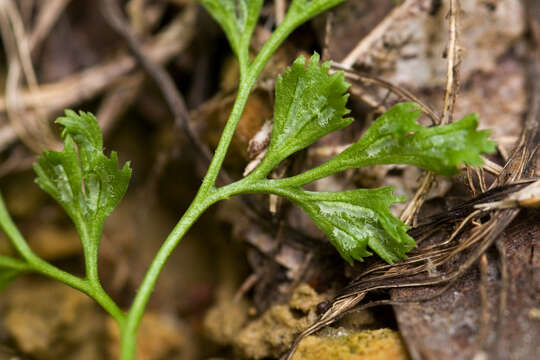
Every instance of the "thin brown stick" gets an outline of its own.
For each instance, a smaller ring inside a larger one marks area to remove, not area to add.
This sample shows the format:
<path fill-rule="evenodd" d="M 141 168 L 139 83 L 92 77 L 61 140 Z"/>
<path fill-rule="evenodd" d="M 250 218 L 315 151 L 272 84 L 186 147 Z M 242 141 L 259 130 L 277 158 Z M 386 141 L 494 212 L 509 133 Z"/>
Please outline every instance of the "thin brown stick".
<path fill-rule="evenodd" d="M 248 291 L 256 284 L 260 277 L 260 275 L 256 273 L 253 273 L 247 277 L 236 292 L 233 299 L 234 302 L 239 302 L 244 295 Z"/>
<path fill-rule="evenodd" d="M 404 3 L 397 7 L 366 36 L 356 45 L 356 47 L 339 63 L 345 68 L 349 69 L 364 56 L 367 54 L 374 44 L 381 39 L 390 27 L 399 19 L 405 16 L 418 1 L 416 0 L 406 0 Z"/>
<path fill-rule="evenodd" d="M 329 50 L 330 41 L 333 25 L 334 13 L 331 11 L 329 11 L 326 16 L 325 29 L 323 46 L 322 51 L 322 55 L 321 57 L 323 61 L 328 61 L 330 57 Z"/>
<path fill-rule="evenodd" d="M 400 219 L 406 224 L 410 225 L 415 223 L 416 216 L 420 208 L 424 202 L 435 179 L 435 174 L 428 171 L 422 177 L 420 186 L 414 196 L 409 202 L 405 208 L 400 215 Z"/>
<path fill-rule="evenodd" d="M 476 173 L 479 180 L 479 183 L 480 189 L 482 193 L 486 191 L 487 190 L 487 186 L 485 180 L 485 175 L 483 171 L 483 168 L 474 168 L 474 170 Z"/>
<path fill-rule="evenodd" d="M 479 263 L 480 275 L 480 283 L 479 289 L 481 304 L 481 309 L 480 328 L 478 332 L 477 341 L 480 349 L 484 348 L 488 333 L 489 317 L 489 303 L 487 291 L 488 283 L 488 260 L 486 254 L 483 254 L 480 259 Z"/>
<path fill-rule="evenodd" d="M 492 174 L 492 175 L 499 176 L 503 168 L 498 164 L 484 157 L 483 158 L 483 162 L 484 164 L 482 168 L 486 171 Z"/>
<path fill-rule="evenodd" d="M 499 253 L 499 264 L 501 283 L 499 293 L 499 298 L 496 333 L 496 340 L 497 348 L 500 353 L 509 353 L 502 348 L 508 343 L 500 339 L 501 335 L 505 326 L 506 320 L 506 312 L 508 304 L 508 298 L 509 284 L 510 282 L 508 270 L 506 248 L 504 242 L 504 238 L 500 238 L 496 243 L 496 247 Z"/>
<path fill-rule="evenodd" d="M 3 1 L 0 6 L 2 36 L 8 59 L 8 67 L 6 83 L 6 95 L 7 117 L 13 129 L 22 142 L 35 152 L 40 152 L 44 147 L 53 148 L 55 144 L 55 139 L 46 121 L 46 116 L 39 103 L 30 113 L 19 108 L 20 99 L 19 92 L 21 80 L 25 79 L 30 91 L 38 91 L 38 85 L 31 58 L 31 50 L 24 24 L 17 8 L 12 1 Z"/>
<path fill-rule="evenodd" d="M 459 0 L 450 0 L 449 36 L 447 72 L 447 78 L 443 109 L 442 115 L 439 124 L 446 124 L 452 121 L 454 106 L 457 97 L 459 54 L 458 49 L 458 22 L 460 11 Z M 401 220 L 408 224 L 413 224 L 414 220 L 428 193 L 431 189 L 435 179 L 435 175 L 431 172 L 426 172 L 423 176 L 420 187 L 401 214 Z"/>
<path fill-rule="evenodd" d="M 275 9 L 276 25 L 278 25 L 282 23 L 285 17 L 286 9 L 286 4 L 285 0 L 275 0 Z"/>
<path fill-rule="evenodd" d="M 465 227 L 467 225 L 476 217 L 482 213 L 482 211 L 478 210 L 474 210 L 476 211 L 471 212 L 468 216 L 463 219 L 448 238 L 448 239 L 440 243 L 436 244 L 437 247 L 445 246 L 453 241 Z M 430 247 L 422 249 L 425 251 L 427 249 L 431 249 L 431 247 Z"/>
<path fill-rule="evenodd" d="M 37 48 L 48 35 L 71 0 L 49 0 L 43 4 L 41 9 L 37 16 L 36 23 L 28 39 L 29 45 L 32 52 Z"/>
<path fill-rule="evenodd" d="M 443 113 L 441 119 L 441 124 L 447 124 L 452 122 L 454 107 L 457 95 L 458 81 L 457 75 L 459 59 L 458 48 L 458 24 L 460 8 L 459 0 L 450 0 L 449 21 L 449 37 L 448 52 L 447 56 L 448 60 L 447 65 L 447 80 L 444 98 Z"/>
<path fill-rule="evenodd" d="M 373 83 L 389 90 L 403 99 L 415 102 L 421 107 L 422 111 L 430 117 L 433 123 L 440 123 L 441 119 L 432 109 L 419 98 L 405 88 L 398 86 L 378 77 L 363 73 L 343 67 L 342 64 L 332 62 L 332 68 L 344 71 L 346 78 L 353 80 Z"/>
<path fill-rule="evenodd" d="M 210 150 L 200 142 L 189 125 L 189 114 L 183 97 L 177 88 L 172 79 L 162 66 L 154 62 L 145 55 L 142 47 L 131 31 L 128 24 L 124 19 L 118 4 L 115 0 L 103 0 L 102 5 L 103 13 L 111 26 L 124 38 L 132 55 L 133 55 L 141 66 L 153 80 L 160 89 L 163 96 L 171 112 L 173 113 L 175 126 L 179 129 L 183 130 L 187 138 L 198 152 L 209 162 L 211 158 Z"/>
<path fill-rule="evenodd" d="M 472 172 L 472 168 L 467 166 L 466 169 L 467 184 L 469 189 L 473 195 L 474 196 L 478 195 L 477 194 L 476 187 L 474 181 Z"/>
<path fill-rule="evenodd" d="M 25 108 L 31 108 L 41 103 L 46 104 L 48 111 L 56 111 L 90 99 L 97 95 L 114 82 L 134 69 L 136 64 L 131 55 L 123 54 L 114 59 L 107 62 L 66 77 L 59 82 L 48 84 L 42 84 L 38 92 L 21 91 L 21 106 Z M 160 63 L 166 62 L 183 50 L 190 42 L 194 33 L 194 24 L 196 13 L 196 6 L 187 6 L 185 10 L 180 14 L 161 32 L 144 44 L 143 49 L 144 53 L 153 61 Z M 0 113 L 6 111 L 6 102 L 4 97 L 0 97 Z"/>

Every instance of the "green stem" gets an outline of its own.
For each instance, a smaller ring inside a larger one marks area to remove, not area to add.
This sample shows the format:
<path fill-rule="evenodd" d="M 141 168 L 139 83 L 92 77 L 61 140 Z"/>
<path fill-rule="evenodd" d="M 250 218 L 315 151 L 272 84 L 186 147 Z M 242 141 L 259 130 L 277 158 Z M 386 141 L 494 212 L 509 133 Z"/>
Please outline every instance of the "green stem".
<path fill-rule="evenodd" d="M 336 157 L 316 167 L 294 176 L 285 178 L 268 180 L 268 183 L 264 183 L 265 185 L 273 189 L 286 188 L 299 188 L 317 180 L 327 177 L 334 174 L 351 168 L 358 167 L 356 164 L 352 165 L 342 161 L 337 161 L 339 157 Z M 261 163 L 247 178 L 253 178 L 259 180 L 264 179 L 274 166 L 276 162 L 275 160 L 269 157 L 265 157 Z M 262 185 L 263 183 L 258 184 Z"/>
<path fill-rule="evenodd" d="M 156 256 L 152 262 L 138 290 L 137 294 L 129 311 L 126 322 L 125 327 L 122 332 L 121 347 L 121 360 L 130 360 L 134 358 L 136 349 L 136 337 L 138 328 L 147 303 L 159 276 L 168 258 L 185 234 L 206 209 L 219 199 L 214 196 L 207 196 L 203 193 L 201 189 L 191 205 L 169 235 L 159 250 Z"/>
<path fill-rule="evenodd" d="M 273 194 L 295 201 L 300 200 L 300 196 L 298 194 L 301 190 L 294 186 L 288 187 L 281 186 L 279 180 L 259 179 L 249 176 L 236 182 L 220 188 L 216 190 L 214 196 L 221 200 L 227 199 L 233 196 L 241 194 Z"/>
<path fill-rule="evenodd" d="M 0 195 L 0 226 L 6 234 L 17 251 L 26 262 L 29 270 L 37 272 L 66 284 L 85 293 L 96 300 L 121 326 L 124 320 L 124 314 L 107 294 L 101 289 L 95 288 L 86 280 L 73 275 L 61 270 L 38 257 L 30 248 L 22 235 L 14 223 L 7 210 L 1 194 Z"/>
<path fill-rule="evenodd" d="M 320 179 L 324 178 L 352 167 L 347 164 L 339 164 L 335 158 L 331 160 L 324 163 L 319 166 L 302 173 L 295 176 L 290 177 L 281 179 L 272 180 L 274 187 L 302 187 L 310 183 Z"/>
<path fill-rule="evenodd" d="M 9 257 L 9 256 L 0 255 L 0 268 L 6 268 L 16 270 L 22 272 L 30 271 L 33 270 L 31 266 L 27 263 L 23 261 Z"/>
<path fill-rule="evenodd" d="M 285 197 L 293 200 L 297 197 L 294 189 L 289 189 L 276 187 L 273 180 L 258 180 L 254 178 L 247 177 L 241 180 L 220 188 L 212 190 L 209 195 L 202 192 L 202 187 L 192 203 L 192 204 L 167 238 L 158 252 L 146 274 L 143 280 L 128 314 L 122 333 L 121 352 L 121 360 L 130 360 L 134 358 L 136 349 L 136 337 L 138 328 L 148 301 L 157 281 L 158 277 L 169 257 L 186 233 L 196 221 L 212 204 L 235 195 L 250 193 L 271 193 Z"/>
<path fill-rule="evenodd" d="M 230 115 L 224 129 L 214 156 L 197 195 L 191 205 L 162 245 L 147 272 L 141 284 L 128 314 L 126 325 L 122 332 L 121 360 L 130 360 L 134 358 L 136 349 L 136 334 L 147 303 L 160 273 L 168 258 L 185 234 L 193 224 L 207 208 L 220 199 L 217 195 L 215 183 L 227 152 L 231 141 L 248 99 L 249 95 L 258 75 L 273 53 L 294 28 L 279 27 L 274 33 L 251 64 L 248 71 L 241 78 L 237 97 Z"/>
<path fill-rule="evenodd" d="M 265 182 L 253 177 L 249 177 L 231 185 L 226 191 L 216 189 L 215 184 L 232 139 L 242 115 L 250 93 L 259 75 L 270 58 L 275 51 L 294 29 L 307 20 L 330 7 L 342 2 L 344 0 L 330 0 L 325 3 L 317 1 L 318 5 L 301 15 L 288 13 L 281 25 L 277 28 L 254 59 L 252 63 L 247 66 L 241 58 L 241 75 L 238 93 L 230 115 L 201 186 L 193 202 L 164 242 L 149 268 L 138 290 L 135 298 L 127 316 L 125 325 L 122 329 L 121 360 L 132 360 L 135 356 L 137 331 L 145 309 L 158 278 L 167 260 L 185 234 L 206 209 L 217 201 L 242 192 L 247 193 L 259 186 L 263 191 Z"/>
<path fill-rule="evenodd" d="M 91 297 L 104 309 L 114 318 L 121 330 L 124 327 L 126 319 L 126 315 L 118 306 L 114 301 L 105 291 L 102 287 L 100 283 L 95 284 L 89 281 L 88 282 L 90 289 L 90 291 L 86 293 Z"/>
<path fill-rule="evenodd" d="M 231 113 L 226 124 L 207 173 L 203 181 L 201 188 L 203 192 L 213 188 L 222 165 L 231 141 L 237 127 L 253 86 L 256 82 L 257 78 L 272 55 L 294 29 L 307 20 L 295 18 L 291 16 L 287 16 L 281 25 L 276 29 L 272 35 L 264 45 L 240 80 L 239 91 Z"/>
<path fill-rule="evenodd" d="M 59 280 L 73 287 L 82 291 L 88 290 L 88 285 L 84 280 L 80 278 L 67 273 L 57 268 L 41 259 L 32 251 L 19 231 L 13 222 L 5 206 L 2 196 L 0 194 L 0 225 L 8 237 L 15 248 L 24 260 L 36 271 Z"/>
<path fill-rule="evenodd" d="M 85 238 L 86 245 L 85 250 L 86 277 L 92 286 L 96 289 L 100 289 L 104 292 L 101 286 L 99 278 L 98 264 L 99 248 L 100 241 L 102 234 L 102 227 L 95 229 L 94 227 L 94 231 L 90 232 L 85 227 L 84 232 L 80 233 L 81 241 L 84 236 Z"/>

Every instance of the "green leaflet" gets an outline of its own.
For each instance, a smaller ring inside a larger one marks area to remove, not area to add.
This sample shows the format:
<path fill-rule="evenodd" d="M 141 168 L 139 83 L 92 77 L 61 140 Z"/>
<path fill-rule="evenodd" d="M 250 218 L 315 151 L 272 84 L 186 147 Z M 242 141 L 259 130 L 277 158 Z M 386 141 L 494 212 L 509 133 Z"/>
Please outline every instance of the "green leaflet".
<path fill-rule="evenodd" d="M 364 257 L 372 255 L 368 247 L 390 264 L 406 257 L 406 253 L 415 246 L 415 242 L 407 233 L 408 227 L 390 213 L 389 207 L 392 203 L 405 201 L 403 197 L 395 196 L 391 187 L 385 187 L 377 189 L 362 189 L 332 193 L 300 191 L 295 200 L 327 236 L 345 260 L 352 264 L 354 260 L 362 261 Z"/>
<path fill-rule="evenodd" d="M 452 124 L 427 128 L 419 125 L 416 121 L 422 112 L 416 103 L 401 103 L 393 107 L 381 116 L 373 123 L 360 140 L 330 161 L 326 166 L 335 167 L 337 172 L 347 169 L 379 164 L 410 164 L 448 176 L 456 173 L 458 164 L 463 163 L 479 167 L 483 162 L 481 153 L 493 153 L 495 149 L 495 142 L 488 140 L 489 131 L 477 131 L 478 122 L 476 114 L 471 114 Z"/>
<path fill-rule="evenodd" d="M 326 234 L 345 260 L 352 264 L 353 259 L 360 260 L 371 254 L 368 247 L 389 263 L 403 259 L 415 243 L 406 233 L 407 227 L 390 213 L 389 206 L 393 203 L 404 199 L 392 195 L 392 190 L 388 188 L 373 190 L 359 190 L 331 193 L 318 193 L 306 192 L 298 189 L 313 181 L 347 169 L 379 164 L 411 164 L 445 175 L 455 174 L 458 164 L 482 165 L 481 154 L 493 152 L 496 144 L 488 139 L 489 131 L 477 131 L 477 115 L 473 114 L 449 125 L 426 128 L 416 122 L 421 113 L 420 107 L 413 103 L 401 103 L 391 108 L 374 122 L 359 141 L 337 156 L 319 167 L 293 177 L 275 181 L 273 187 L 293 189 L 294 196 L 285 195 L 300 205 L 313 220 Z M 341 117 L 349 111 L 345 107 L 346 98 L 343 94 L 347 86 L 337 73 L 328 77 L 325 65 L 318 66 L 316 55 L 304 72 L 304 61 L 298 59 L 278 82 L 273 134 L 267 156 L 261 165 L 266 170 L 294 152 L 303 148 L 330 132 L 348 125 L 351 120 Z M 316 98 L 321 94 L 330 94 L 328 103 L 321 101 L 322 106 L 317 106 Z M 328 122 L 319 120 L 326 117 L 327 108 L 334 110 Z M 325 92 L 329 83 L 335 85 Z M 305 81 L 309 86 L 298 85 Z"/>
<path fill-rule="evenodd" d="M 64 208 L 75 224 L 86 252 L 91 247 L 93 252 L 97 250 L 104 222 L 106 218 L 114 209 L 125 193 L 131 176 L 131 169 L 128 162 L 120 170 L 117 154 L 112 151 L 110 157 L 104 156 L 102 135 L 98 123 L 92 114 L 83 112 L 77 113 L 67 109 L 64 116 L 55 121 L 65 127 L 62 133 L 65 145 L 63 152 L 45 151 L 34 165 L 34 169 L 37 175 L 36 182 L 42 189 L 48 193 Z"/>
<path fill-rule="evenodd" d="M 234 52 L 241 61 L 247 60 L 248 55 L 249 43 L 254 29 L 257 23 L 262 6 L 264 0 L 200 0 L 207 10 L 218 23 L 224 31 L 231 46 Z"/>
<path fill-rule="evenodd" d="M 263 4 L 263 0 L 199 0 L 216 21 L 217 21 L 225 33 L 230 44 L 240 63 L 241 71 L 243 71 L 249 62 L 249 48 L 251 37 L 258 20 Z M 345 0 L 293 0 L 290 5 L 283 22 L 275 32 L 280 33 L 278 37 L 272 37 L 271 41 L 279 38 L 283 39 L 295 29 L 306 21 L 343 2 Z"/>
<path fill-rule="evenodd" d="M 293 0 L 289 7 L 285 21 L 290 20 L 295 24 L 294 27 L 296 27 L 300 24 L 308 19 L 312 18 L 337 5 L 345 1 L 346 0 Z"/>
<path fill-rule="evenodd" d="M 302 56 L 296 59 L 292 66 L 286 70 L 283 76 L 279 76 L 276 85 L 273 131 L 266 161 L 272 167 L 290 155 L 308 146 L 320 138 L 334 131 L 347 126 L 354 120 L 342 117 L 350 112 L 346 107 L 348 96 L 346 92 L 349 86 L 345 81 L 343 72 L 328 74 L 330 67 L 330 61 L 319 65 L 319 55 L 315 53 L 310 59 L 306 68 L 306 59 Z"/>

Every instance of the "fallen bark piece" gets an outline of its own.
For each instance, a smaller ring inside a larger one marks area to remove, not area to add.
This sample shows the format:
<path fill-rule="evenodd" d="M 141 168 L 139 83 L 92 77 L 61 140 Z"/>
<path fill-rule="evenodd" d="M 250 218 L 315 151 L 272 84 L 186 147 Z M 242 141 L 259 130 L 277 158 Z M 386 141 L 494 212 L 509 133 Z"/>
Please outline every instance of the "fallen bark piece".
<path fill-rule="evenodd" d="M 446 292 L 430 300 L 396 306 L 395 310 L 401 332 L 413 359 L 459 360 L 471 359 L 480 356 L 491 359 L 537 359 L 540 352 L 540 322 L 534 315 L 540 307 L 539 297 L 540 289 L 540 262 L 538 254 L 540 233 L 539 211 L 529 211 L 522 214 L 501 236 L 498 255 L 495 251 L 487 252 L 487 264 L 486 281 L 482 281 L 481 271 L 473 267 L 453 284 Z M 432 292 L 428 287 L 397 289 L 392 291 L 392 299 L 400 302 L 424 297 Z M 506 263 L 507 273 L 507 285 L 503 285 L 500 269 L 502 263 Z M 482 300 L 482 286 L 487 296 Z"/>

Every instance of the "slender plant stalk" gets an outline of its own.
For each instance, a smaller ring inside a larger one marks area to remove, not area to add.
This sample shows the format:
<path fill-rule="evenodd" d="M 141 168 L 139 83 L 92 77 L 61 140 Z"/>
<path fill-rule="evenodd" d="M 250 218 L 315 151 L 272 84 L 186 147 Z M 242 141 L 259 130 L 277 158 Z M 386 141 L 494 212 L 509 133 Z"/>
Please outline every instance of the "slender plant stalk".
<path fill-rule="evenodd" d="M 26 262 L 6 256 L 2 255 L 0 255 L 0 266 L 3 267 L 24 272 L 25 272 L 33 270 L 31 266 Z"/>
<path fill-rule="evenodd" d="M 214 156 L 209 166 L 207 173 L 197 194 L 191 205 L 162 245 L 147 272 L 137 292 L 136 296 L 128 313 L 126 322 L 122 332 L 121 355 L 121 360 L 130 360 L 134 358 L 136 349 L 136 339 L 137 331 L 148 301 L 163 267 L 171 254 L 185 234 L 206 209 L 217 201 L 226 198 L 224 192 L 218 192 L 215 187 L 215 183 L 232 139 L 248 99 L 250 93 L 260 73 L 274 52 L 287 37 L 298 25 L 291 21 L 284 21 L 276 30 L 249 66 L 242 66 L 239 89 L 233 108 L 224 129 Z M 243 189 L 244 193 L 249 192 L 249 182 L 241 180 L 239 186 L 233 188 L 238 190 Z"/>
<path fill-rule="evenodd" d="M 139 288 L 136 296 L 128 313 L 125 326 L 122 330 L 121 349 L 121 360 L 130 360 L 134 358 L 136 349 L 136 341 L 137 331 L 141 321 L 147 303 L 159 276 L 168 258 L 185 234 L 206 209 L 216 201 L 215 197 L 203 199 L 198 195 L 164 242 L 150 266 Z"/>
<path fill-rule="evenodd" d="M 2 197 L 0 194 L 0 226 L 6 234 L 17 251 L 26 262 L 26 271 L 34 271 L 57 280 L 85 293 L 96 300 L 118 323 L 120 327 L 123 327 L 125 316 L 122 311 L 100 286 L 102 285 L 95 286 L 92 282 L 73 275 L 61 270 L 38 257 L 30 248 L 27 244 L 24 238 L 15 225 L 6 208 Z"/>

